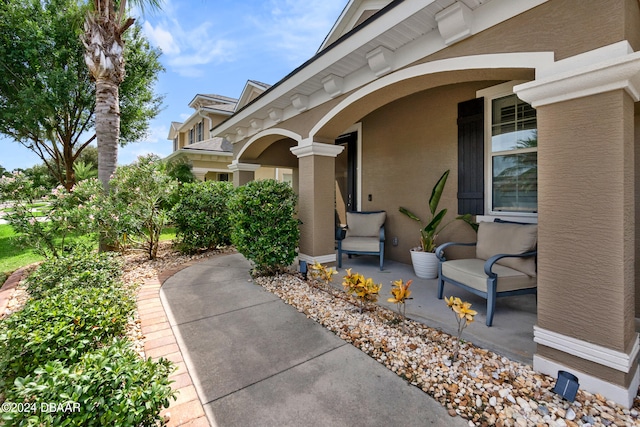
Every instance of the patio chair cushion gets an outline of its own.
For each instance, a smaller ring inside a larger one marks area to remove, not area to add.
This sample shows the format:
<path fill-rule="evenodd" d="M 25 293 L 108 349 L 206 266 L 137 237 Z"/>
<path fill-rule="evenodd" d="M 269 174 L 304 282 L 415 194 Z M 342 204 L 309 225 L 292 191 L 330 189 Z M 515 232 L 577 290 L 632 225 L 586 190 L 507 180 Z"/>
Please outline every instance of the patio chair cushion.
<path fill-rule="evenodd" d="M 537 224 L 523 224 L 480 222 L 477 236 L 476 257 L 482 260 L 486 260 L 492 256 L 498 254 L 521 254 L 530 251 L 535 250 L 537 246 Z M 534 256 L 526 258 L 503 258 L 497 261 L 497 264 L 516 270 L 532 277 L 536 277 L 536 265 Z M 494 266 L 494 269 L 502 279 L 501 275 Z M 484 279 L 486 282 L 486 275 Z"/>
<path fill-rule="evenodd" d="M 347 212 L 346 214 L 348 227 L 346 237 L 352 238 L 353 237 L 375 237 L 378 239 L 380 228 L 384 223 L 386 219 L 386 212 L 367 213 Z M 372 251 L 377 251 L 379 250 L 376 246 Z"/>
<path fill-rule="evenodd" d="M 365 252 L 379 252 L 380 248 L 380 242 L 377 236 L 375 238 L 369 237 L 350 237 L 342 241 L 342 251 Z"/>
<path fill-rule="evenodd" d="M 446 277 L 467 285 L 482 292 L 487 292 L 487 277 L 484 271 L 484 260 L 475 258 L 476 259 L 468 259 L 452 260 L 442 263 L 442 275 Z M 492 270 L 498 275 L 497 286 L 497 292 L 502 292 L 535 287 L 536 285 L 536 278 L 514 269 L 495 263 Z"/>

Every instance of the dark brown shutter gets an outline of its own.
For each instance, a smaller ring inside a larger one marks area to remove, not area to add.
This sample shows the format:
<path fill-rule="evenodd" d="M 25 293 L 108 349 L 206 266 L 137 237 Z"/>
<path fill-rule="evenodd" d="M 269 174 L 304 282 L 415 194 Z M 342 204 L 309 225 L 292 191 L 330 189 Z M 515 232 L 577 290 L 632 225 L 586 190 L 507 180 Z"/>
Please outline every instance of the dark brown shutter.
<path fill-rule="evenodd" d="M 468 214 L 479 215 L 484 214 L 484 98 L 476 98 L 469 101 L 458 103 L 458 214 Z"/>

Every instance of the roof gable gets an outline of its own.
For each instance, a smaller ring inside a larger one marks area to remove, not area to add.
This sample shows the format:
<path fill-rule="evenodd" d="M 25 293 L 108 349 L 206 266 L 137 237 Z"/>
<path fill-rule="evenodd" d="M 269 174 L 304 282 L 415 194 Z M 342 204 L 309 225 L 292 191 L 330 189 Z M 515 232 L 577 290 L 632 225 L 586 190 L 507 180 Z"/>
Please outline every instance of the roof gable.
<path fill-rule="evenodd" d="M 178 135 L 179 129 L 182 125 L 182 123 L 180 122 L 172 121 L 170 127 L 170 129 L 169 134 L 167 139 L 172 140 Z"/>
<path fill-rule="evenodd" d="M 392 2 L 392 0 L 350 0 L 340 16 L 318 50 L 321 51 L 360 24 L 365 21 L 379 11 Z"/>
<path fill-rule="evenodd" d="M 232 104 L 234 107 L 238 100 L 233 98 L 226 97 L 221 95 L 213 94 L 197 94 L 188 105 L 192 108 L 197 109 L 208 106 L 212 106 L 218 104 L 227 105 Z"/>
<path fill-rule="evenodd" d="M 252 101 L 268 89 L 271 85 L 253 80 L 248 80 L 237 103 L 236 109 L 239 109 L 250 103 Z"/>

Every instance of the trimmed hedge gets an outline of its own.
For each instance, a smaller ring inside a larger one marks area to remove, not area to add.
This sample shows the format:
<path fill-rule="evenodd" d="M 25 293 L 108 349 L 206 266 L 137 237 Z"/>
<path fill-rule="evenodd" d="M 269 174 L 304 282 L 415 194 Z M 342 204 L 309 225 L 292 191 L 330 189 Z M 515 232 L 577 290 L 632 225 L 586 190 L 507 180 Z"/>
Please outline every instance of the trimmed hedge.
<path fill-rule="evenodd" d="M 264 275 L 276 274 L 282 271 L 292 263 L 295 258 L 299 239 L 299 222 L 296 216 L 296 209 L 297 197 L 290 185 L 272 180 L 252 181 L 243 186 L 237 188 L 234 194 L 229 200 L 228 205 L 232 227 L 232 241 L 238 251 L 255 264 L 254 273 Z"/>
<path fill-rule="evenodd" d="M 37 425 L 42 426 L 157 426 L 161 420 L 159 414 L 162 408 L 169 406 L 169 398 L 175 395 L 167 378 L 173 370 L 172 363 L 164 359 L 154 363 L 151 359 L 143 360 L 130 348 L 130 343 L 124 339 L 115 341 L 107 347 L 84 354 L 77 363 L 69 366 L 58 360 L 48 362 L 29 376 L 16 380 L 15 385 L 5 397 L 7 402 L 22 402 L 27 411 L 6 412 L 1 416 L 7 426 Z M 51 403 L 65 406 L 66 410 L 51 411 Z"/>
<path fill-rule="evenodd" d="M 89 287 L 96 288 L 107 288 L 119 281 L 122 273 L 122 261 L 113 253 L 96 253 L 87 248 L 79 248 L 78 250 L 44 262 L 27 279 L 27 289 L 31 297 L 35 299 L 41 298 L 49 291 L 55 289 L 59 290 L 65 289 Z"/>
<path fill-rule="evenodd" d="M 179 191 L 179 200 L 172 210 L 170 217 L 176 228 L 177 247 L 184 252 L 195 252 L 202 249 L 208 249 L 223 245 L 228 245 L 231 240 L 231 227 L 227 203 L 234 191 L 232 182 L 207 181 L 184 184 Z"/>
<path fill-rule="evenodd" d="M 35 300 L 30 300 L 21 311 L 17 312 L 0 323 L 0 370 L 3 374 L 0 380 L 0 385 L 5 385 L 16 378 L 31 373 L 38 367 L 51 360 L 58 360 L 73 364 L 86 352 L 108 343 L 114 338 L 125 334 L 128 321 L 135 307 L 134 300 L 118 288 L 114 287 L 106 291 L 102 288 L 74 288 L 48 293 L 45 297 Z"/>

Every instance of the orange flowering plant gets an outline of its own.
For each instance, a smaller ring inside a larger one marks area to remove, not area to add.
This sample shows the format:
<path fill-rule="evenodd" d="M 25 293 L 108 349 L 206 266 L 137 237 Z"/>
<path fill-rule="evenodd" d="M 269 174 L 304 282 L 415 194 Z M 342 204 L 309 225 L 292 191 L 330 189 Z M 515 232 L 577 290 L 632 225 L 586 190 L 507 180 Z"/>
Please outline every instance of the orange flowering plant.
<path fill-rule="evenodd" d="M 311 271 L 311 275 L 314 279 L 318 279 L 324 281 L 327 285 L 333 280 L 332 276 L 337 274 L 337 270 L 332 268 L 328 268 L 317 261 L 310 267 Z"/>
<path fill-rule="evenodd" d="M 476 311 L 471 309 L 471 303 L 464 302 L 458 297 L 450 297 L 445 299 L 447 305 L 455 314 L 458 325 L 456 347 L 452 360 L 456 360 L 458 354 L 460 339 L 462 332 L 468 325 L 474 321 L 474 317 L 477 313 Z"/>
<path fill-rule="evenodd" d="M 360 313 L 362 313 L 364 307 L 367 302 L 376 303 L 380 289 L 382 288 L 382 284 L 375 284 L 372 278 L 364 278 L 364 276 L 358 273 L 352 274 L 351 269 L 346 269 L 347 274 L 343 279 L 343 286 L 349 295 L 355 294 L 361 303 L 360 309 Z"/>
<path fill-rule="evenodd" d="M 401 280 L 397 280 L 393 282 L 393 287 L 390 292 L 393 296 L 392 298 L 388 298 L 387 302 L 395 303 L 397 306 L 398 314 L 404 319 L 406 312 L 406 301 L 411 294 L 411 290 L 408 290 L 413 280 L 409 280 L 405 283 Z"/>

